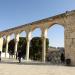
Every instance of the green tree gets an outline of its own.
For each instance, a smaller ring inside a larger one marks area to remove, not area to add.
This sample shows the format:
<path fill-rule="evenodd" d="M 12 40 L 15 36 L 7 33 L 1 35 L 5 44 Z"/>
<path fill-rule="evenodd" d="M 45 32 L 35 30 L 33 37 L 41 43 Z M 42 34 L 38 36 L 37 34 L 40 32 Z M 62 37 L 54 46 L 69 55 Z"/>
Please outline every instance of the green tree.
<path fill-rule="evenodd" d="M 8 51 L 12 56 L 14 54 L 15 42 L 15 40 L 13 39 L 9 42 L 8 47 Z"/>
<path fill-rule="evenodd" d="M 2 52 L 5 52 L 6 48 L 6 41 L 7 40 L 3 39 L 3 47 Z"/>
<path fill-rule="evenodd" d="M 35 37 L 31 40 L 30 45 L 30 58 L 34 60 L 41 60 L 42 56 L 42 41 L 41 37 Z M 18 47 L 17 50 L 20 51 L 21 49 L 22 55 L 24 58 L 26 54 L 26 46 L 27 44 L 26 39 L 27 38 L 23 37 L 18 38 L 20 39 L 18 43 Z M 15 44 L 15 40 L 13 39 L 9 42 L 8 50 L 9 54 L 10 52 L 12 56 L 14 53 Z M 49 40 L 47 38 L 46 40 L 46 53 L 48 50 L 49 44 Z M 5 43 L 6 45 L 6 41 L 3 46 L 4 48 L 6 46 Z"/>
<path fill-rule="evenodd" d="M 18 43 L 18 47 L 17 50 L 20 51 L 21 50 L 23 56 L 25 56 L 26 50 L 26 38 L 22 37 L 18 38 L 20 39 Z M 8 47 L 8 51 L 12 56 L 14 54 L 15 46 L 15 40 L 13 38 L 9 43 Z"/>
<path fill-rule="evenodd" d="M 41 37 L 35 37 L 31 40 L 30 49 L 30 58 L 34 60 L 41 60 L 42 58 L 42 41 Z M 49 40 L 47 38 L 46 40 L 46 53 L 48 50 L 49 44 Z"/>
<path fill-rule="evenodd" d="M 20 37 L 20 39 L 18 45 L 18 51 L 20 51 L 21 50 L 23 58 L 25 57 L 26 53 L 26 43 L 27 45 L 26 38 L 24 37 Z"/>

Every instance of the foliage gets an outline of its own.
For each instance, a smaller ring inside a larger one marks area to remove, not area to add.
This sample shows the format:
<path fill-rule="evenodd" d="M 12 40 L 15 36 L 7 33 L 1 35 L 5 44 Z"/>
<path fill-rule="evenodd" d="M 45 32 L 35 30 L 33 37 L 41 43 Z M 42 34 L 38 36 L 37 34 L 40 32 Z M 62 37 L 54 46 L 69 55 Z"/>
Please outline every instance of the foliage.
<path fill-rule="evenodd" d="M 41 37 L 35 37 L 31 40 L 30 45 L 30 59 L 37 60 L 41 60 L 42 56 L 42 41 Z M 24 58 L 26 54 L 26 46 L 27 44 L 26 39 L 27 38 L 23 37 L 18 38 L 20 39 L 18 43 L 18 47 L 17 50 L 20 51 L 21 49 L 22 55 Z M 15 42 L 15 40 L 13 39 L 9 42 L 8 51 L 12 56 L 14 54 Z M 49 42 L 48 38 L 47 40 L 46 38 L 46 52 L 48 50 Z M 3 45 L 4 49 L 6 46 L 6 41 Z"/>
<path fill-rule="evenodd" d="M 6 42 L 4 38 L 3 41 L 3 47 L 2 52 L 5 52 L 6 48 Z"/>
<path fill-rule="evenodd" d="M 20 39 L 18 43 L 18 47 L 17 50 L 20 51 L 21 50 L 23 57 L 25 55 L 26 47 L 26 39 L 23 37 L 18 38 Z M 8 51 L 12 56 L 14 54 L 15 46 L 15 40 L 13 39 L 9 42 Z"/>
<path fill-rule="evenodd" d="M 8 47 L 8 51 L 12 56 L 14 54 L 15 42 L 15 40 L 13 39 L 9 42 Z"/>
<path fill-rule="evenodd" d="M 22 50 L 21 51 L 24 58 L 26 54 L 26 47 L 27 41 L 26 43 L 26 38 L 22 37 L 21 36 L 18 44 L 18 51 Z"/>
<path fill-rule="evenodd" d="M 30 58 L 36 60 L 41 60 L 42 58 L 42 39 L 39 37 L 35 37 L 31 40 L 30 49 Z M 46 52 L 48 49 L 49 42 L 48 39 L 46 39 Z"/>

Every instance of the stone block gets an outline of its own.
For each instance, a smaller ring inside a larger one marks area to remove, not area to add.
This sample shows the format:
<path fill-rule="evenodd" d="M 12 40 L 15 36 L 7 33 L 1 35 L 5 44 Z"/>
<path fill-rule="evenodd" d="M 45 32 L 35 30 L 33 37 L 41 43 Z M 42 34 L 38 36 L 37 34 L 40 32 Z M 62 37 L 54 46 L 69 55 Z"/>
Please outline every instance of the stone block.
<path fill-rule="evenodd" d="M 70 38 L 75 38 L 75 32 L 71 32 L 73 33 L 70 33 Z"/>

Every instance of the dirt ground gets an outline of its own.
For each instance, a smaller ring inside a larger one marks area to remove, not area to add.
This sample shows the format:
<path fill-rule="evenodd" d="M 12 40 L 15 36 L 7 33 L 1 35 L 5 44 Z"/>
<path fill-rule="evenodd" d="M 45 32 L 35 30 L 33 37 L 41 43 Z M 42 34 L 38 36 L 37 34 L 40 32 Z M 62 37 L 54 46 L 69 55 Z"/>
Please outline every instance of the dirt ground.
<path fill-rule="evenodd" d="M 0 64 L 0 75 L 75 75 L 75 67 L 69 66 L 70 67 L 66 66 L 58 65 L 44 64 L 40 63 L 42 64 L 38 63 L 40 64 L 34 63 L 28 63 L 28 64 L 24 62 L 23 61 L 20 65 L 18 62 L 19 61 L 6 60 L 2 60 L 2 62 Z"/>

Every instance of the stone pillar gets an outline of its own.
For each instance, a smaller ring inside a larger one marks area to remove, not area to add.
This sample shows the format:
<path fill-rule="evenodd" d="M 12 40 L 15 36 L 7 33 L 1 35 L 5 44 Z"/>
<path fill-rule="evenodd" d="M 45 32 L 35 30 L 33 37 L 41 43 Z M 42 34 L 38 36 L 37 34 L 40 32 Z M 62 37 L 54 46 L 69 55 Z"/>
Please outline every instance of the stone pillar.
<path fill-rule="evenodd" d="M 43 29 L 45 30 L 42 30 L 42 61 L 45 62 L 46 60 L 46 43 L 47 33 L 47 29 Z"/>
<path fill-rule="evenodd" d="M 2 53 L 3 43 L 3 39 L 4 38 L 0 37 L 0 50 Z"/>
<path fill-rule="evenodd" d="M 71 53 L 70 49 L 72 40 L 69 38 L 69 33 L 65 28 L 64 37 L 64 42 L 65 54 L 65 59 L 69 59 L 70 57 L 70 51 Z"/>
<path fill-rule="evenodd" d="M 70 31 L 71 30 L 67 30 L 65 33 L 65 59 L 71 59 L 71 65 L 75 65 L 75 30 L 73 27 L 74 30 Z M 71 26 L 71 28 L 72 28 L 72 27 Z"/>
<path fill-rule="evenodd" d="M 26 53 L 26 61 L 30 60 L 29 59 L 29 50 L 31 37 L 31 32 L 27 32 L 26 38 L 27 42 Z"/>
<path fill-rule="evenodd" d="M 75 65 L 75 14 L 73 13 L 68 13 L 67 11 L 65 18 L 64 17 L 65 25 L 65 59 L 71 59 L 71 65 Z"/>
<path fill-rule="evenodd" d="M 6 36 L 6 46 L 5 57 L 6 58 L 8 56 L 6 56 L 8 52 L 8 45 L 10 40 L 10 36 L 8 36 L 10 35 Z"/>
<path fill-rule="evenodd" d="M 16 34 L 15 37 L 15 47 L 14 54 L 14 58 L 16 58 L 16 56 L 18 45 L 19 38 L 19 34 Z"/>

